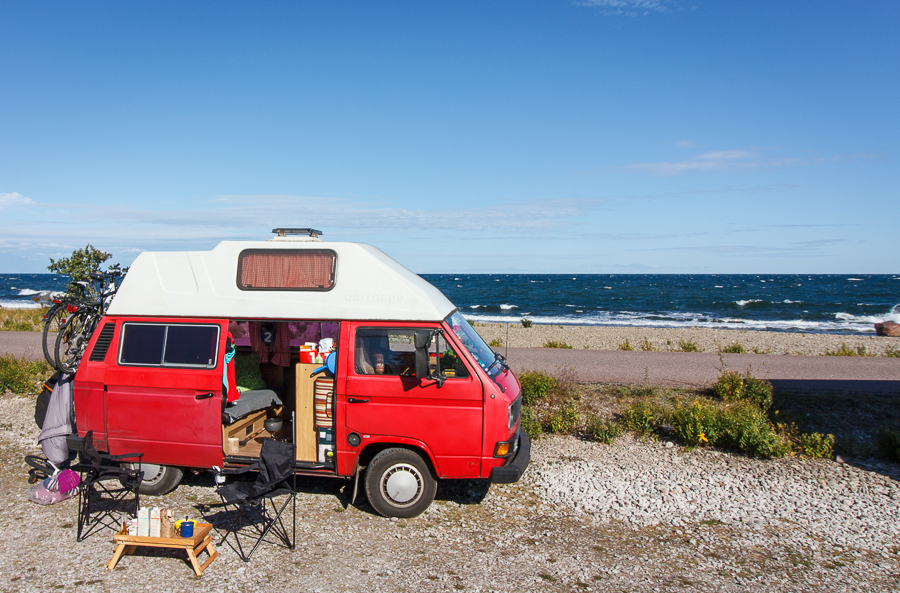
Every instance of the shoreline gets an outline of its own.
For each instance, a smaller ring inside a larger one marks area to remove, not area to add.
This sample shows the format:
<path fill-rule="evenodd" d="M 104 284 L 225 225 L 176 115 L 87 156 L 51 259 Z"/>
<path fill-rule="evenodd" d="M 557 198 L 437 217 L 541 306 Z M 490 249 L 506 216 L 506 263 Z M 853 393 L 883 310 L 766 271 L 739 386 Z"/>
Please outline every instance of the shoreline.
<path fill-rule="evenodd" d="M 844 347 L 857 354 L 864 352 L 866 356 L 887 356 L 891 351 L 900 354 L 900 337 L 867 336 L 815 333 L 798 333 L 752 330 L 715 329 L 691 327 L 677 328 L 535 324 L 528 328 L 522 327 L 521 323 L 493 323 L 476 321 L 473 325 L 477 332 L 493 347 L 540 348 L 552 341 L 565 344 L 575 349 L 606 350 L 628 350 L 626 343 L 635 351 L 648 350 L 667 352 L 685 351 L 682 346 L 696 345 L 698 351 L 715 353 L 736 344 L 742 346 L 745 353 L 824 356 L 829 352 L 841 351 Z"/>

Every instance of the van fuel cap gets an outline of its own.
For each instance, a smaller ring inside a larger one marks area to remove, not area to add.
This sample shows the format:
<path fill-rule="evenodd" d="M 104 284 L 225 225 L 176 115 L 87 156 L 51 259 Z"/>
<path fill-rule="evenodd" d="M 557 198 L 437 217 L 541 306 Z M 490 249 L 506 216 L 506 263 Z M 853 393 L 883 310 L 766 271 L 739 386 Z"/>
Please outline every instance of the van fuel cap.
<path fill-rule="evenodd" d="M 347 435 L 347 441 L 350 446 L 355 447 L 359 445 L 361 441 L 361 436 L 357 433 L 353 432 Z"/>

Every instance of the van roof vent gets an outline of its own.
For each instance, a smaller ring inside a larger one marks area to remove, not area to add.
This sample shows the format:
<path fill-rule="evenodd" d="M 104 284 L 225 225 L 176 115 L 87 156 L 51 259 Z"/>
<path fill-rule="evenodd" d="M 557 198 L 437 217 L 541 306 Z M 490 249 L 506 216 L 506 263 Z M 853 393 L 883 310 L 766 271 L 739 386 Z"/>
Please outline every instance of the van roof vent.
<path fill-rule="evenodd" d="M 271 241 L 321 241 L 319 237 L 322 233 L 322 231 L 310 228 L 276 228 L 271 231 L 276 235 Z"/>

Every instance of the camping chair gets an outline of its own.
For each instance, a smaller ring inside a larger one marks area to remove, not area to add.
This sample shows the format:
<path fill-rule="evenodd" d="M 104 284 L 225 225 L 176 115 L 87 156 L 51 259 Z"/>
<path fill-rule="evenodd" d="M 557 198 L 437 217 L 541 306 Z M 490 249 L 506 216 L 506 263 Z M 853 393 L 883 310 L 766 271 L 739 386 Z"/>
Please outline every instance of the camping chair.
<path fill-rule="evenodd" d="M 277 537 L 278 542 L 272 542 L 293 550 L 295 546 L 295 534 L 296 524 L 295 477 L 293 469 L 295 450 L 293 443 L 265 439 L 262 444 L 259 461 L 241 469 L 223 472 L 228 475 L 241 474 L 255 470 L 259 472 L 256 481 L 233 482 L 217 488 L 225 511 L 233 516 L 219 545 L 227 542 L 238 553 L 243 561 L 247 562 L 260 544 L 271 533 Z M 289 533 L 281 518 L 289 503 L 291 507 L 291 528 Z M 255 539 L 252 549 L 245 555 L 241 539 Z M 283 495 L 288 496 L 279 508 L 274 499 Z M 229 536 L 233 536 L 237 548 L 230 543 Z M 294 480 L 289 485 L 288 479 Z"/>
<path fill-rule="evenodd" d="M 130 453 L 118 455 L 101 454 L 94 448 L 92 431 L 88 431 L 84 438 L 81 452 L 83 461 L 77 467 L 81 472 L 81 484 L 79 498 L 77 536 L 76 541 L 80 542 L 105 526 L 118 532 L 121 528 L 123 515 L 136 517 L 140 504 L 138 490 L 142 481 L 141 458 L 144 453 Z M 132 461 L 130 468 L 119 465 L 124 461 Z M 113 479 L 117 483 L 110 483 Z"/>

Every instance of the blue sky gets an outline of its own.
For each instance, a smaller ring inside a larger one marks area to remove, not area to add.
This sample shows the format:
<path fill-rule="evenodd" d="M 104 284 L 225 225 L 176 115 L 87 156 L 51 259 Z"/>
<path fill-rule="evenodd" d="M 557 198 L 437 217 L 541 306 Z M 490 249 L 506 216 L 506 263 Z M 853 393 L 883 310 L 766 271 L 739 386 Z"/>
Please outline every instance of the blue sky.
<path fill-rule="evenodd" d="M 142 250 L 210 249 L 222 239 L 266 239 L 275 226 L 310 226 L 323 230 L 325 239 L 373 243 L 417 272 L 738 273 L 898 273 L 900 97 L 900 3 L 893 0 L 600 0 L 488 1 L 468 2 L 0 2 L 0 272 L 41 272 L 54 259 L 90 242 L 127 264 Z"/>

